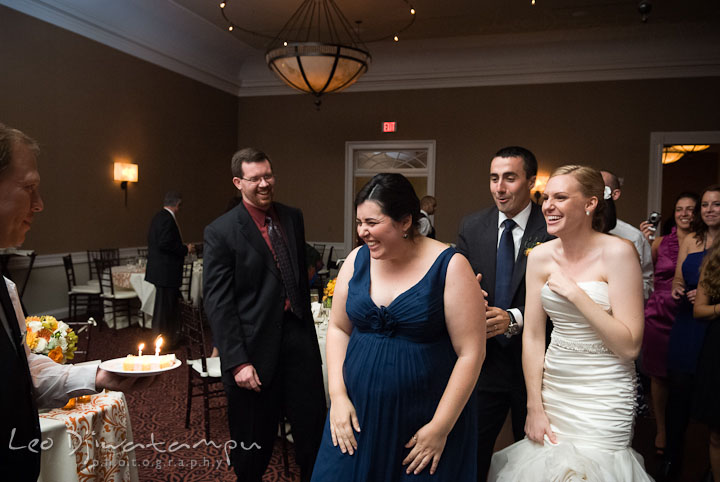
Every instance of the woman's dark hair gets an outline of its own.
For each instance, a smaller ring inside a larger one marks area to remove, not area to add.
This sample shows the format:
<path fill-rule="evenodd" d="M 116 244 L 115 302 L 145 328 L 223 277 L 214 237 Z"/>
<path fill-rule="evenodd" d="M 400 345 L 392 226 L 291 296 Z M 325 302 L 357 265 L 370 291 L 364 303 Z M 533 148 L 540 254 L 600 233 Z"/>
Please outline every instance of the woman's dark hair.
<path fill-rule="evenodd" d="M 673 211 L 668 217 L 662 224 L 661 235 L 664 236 L 669 235 L 675 225 L 676 227 L 675 216 L 675 209 L 679 201 L 686 198 L 694 200 L 697 206 L 700 201 L 700 199 L 697 193 L 688 191 L 686 191 L 679 194 L 675 199 L 673 203 Z"/>
<path fill-rule="evenodd" d="M 355 209 L 364 202 L 369 201 L 375 202 L 380 206 L 381 212 L 395 221 L 400 223 L 407 215 L 412 217 L 412 229 L 407 233 L 409 238 L 413 238 L 418 226 L 420 215 L 420 203 L 412 185 L 404 175 L 394 173 L 378 173 L 357 193 L 355 200 Z"/>
<path fill-rule="evenodd" d="M 716 184 L 708 187 L 701 193 L 700 200 L 696 203 L 693 222 L 691 226 L 692 231 L 695 233 L 694 236 L 698 244 L 704 241 L 708 228 L 705 222 L 702 220 L 701 211 L 702 200 L 705 194 L 709 192 L 720 192 L 720 185 Z"/>
<path fill-rule="evenodd" d="M 611 197 L 610 199 L 603 200 L 605 208 L 602 213 L 603 220 L 602 225 L 602 232 L 607 234 L 617 226 L 617 216 L 614 202 Z"/>

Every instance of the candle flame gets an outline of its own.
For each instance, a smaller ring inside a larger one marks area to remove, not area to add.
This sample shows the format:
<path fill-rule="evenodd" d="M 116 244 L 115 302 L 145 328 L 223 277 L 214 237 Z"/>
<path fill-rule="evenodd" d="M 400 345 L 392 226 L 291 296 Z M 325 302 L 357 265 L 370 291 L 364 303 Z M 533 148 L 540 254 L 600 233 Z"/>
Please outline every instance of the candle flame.
<path fill-rule="evenodd" d="M 156 338 L 155 345 L 156 349 L 159 349 L 163 344 L 163 340 L 162 335 L 160 335 Z"/>
<path fill-rule="evenodd" d="M 139 350 L 141 350 L 145 348 L 145 344 L 143 343 L 141 343 L 138 347 Z"/>

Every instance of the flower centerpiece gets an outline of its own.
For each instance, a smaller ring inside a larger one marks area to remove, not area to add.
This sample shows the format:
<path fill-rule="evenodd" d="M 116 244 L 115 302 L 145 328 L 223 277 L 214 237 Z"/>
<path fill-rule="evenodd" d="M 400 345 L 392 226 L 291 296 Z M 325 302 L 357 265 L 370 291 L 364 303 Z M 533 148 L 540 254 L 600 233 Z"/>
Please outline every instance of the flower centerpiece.
<path fill-rule="evenodd" d="M 337 278 L 333 278 L 335 279 L 329 280 L 323 292 L 324 294 L 322 301 L 323 306 L 327 308 L 331 308 L 332 304 L 332 299 L 334 295 L 334 291 L 337 280 Z"/>
<path fill-rule="evenodd" d="M 65 323 L 56 319 L 52 316 L 28 316 L 25 321 L 27 330 L 26 339 L 27 345 L 32 353 L 46 355 L 54 361 L 61 364 L 73 359 L 78 339 L 73 330 Z"/>

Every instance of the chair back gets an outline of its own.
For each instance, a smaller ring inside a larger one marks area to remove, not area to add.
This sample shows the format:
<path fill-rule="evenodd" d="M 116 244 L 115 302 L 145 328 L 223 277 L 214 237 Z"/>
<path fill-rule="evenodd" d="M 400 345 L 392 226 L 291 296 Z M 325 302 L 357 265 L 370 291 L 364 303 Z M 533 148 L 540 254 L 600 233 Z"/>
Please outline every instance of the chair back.
<path fill-rule="evenodd" d="M 104 260 L 108 260 L 112 262 L 112 266 L 119 266 L 120 264 L 119 248 L 104 248 L 106 249 L 91 250 L 87 250 L 88 263 L 89 269 L 89 279 L 92 279 L 97 273 L 96 260 L 100 259 Z"/>
<path fill-rule="evenodd" d="M 203 252 L 204 244 L 202 243 L 196 243 L 194 244 L 195 254 L 199 260 L 200 259 L 203 258 Z"/>
<path fill-rule="evenodd" d="M 202 369 L 203 373 L 208 373 L 207 362 L 207 353 L 205 343 L 203 316 L 201 308 L 193 305 L 191 302 L 180 300 L 179 305 L 181 324 L 181 334 L 183 341 L 186 346 L 188 360 L 201 359 Z"/>
<path fill-rule="evenodd" d="M 326 264 L 328 271 L 335 269 L 338 269 L 338 265 L 337 261 L 333 259 L 334 246 L 331 246 L 329 251 L 328 260 Z"/>
<path fill-rule="evenodd" d="M 100 285 L 102 296 L 114 296 L 114 289 L 111 269 L 113 266 L 117 266 L 112 259 L 105 259 L 101 258 L 95 260 L 96 272 Z"/>
<path fill-rule="evenodd" d="M 68 291 L 72 291 L 76 284 L 76 281 L 74 272 L 74 268 L 71 254 L 62 257 L 68 286 Z"/>
<path fill-rule="evenodd" d="M 148 248 L 137 248 L 138 257 L 143 258 L 147 258 L 148 254 Z"/>
<path fill-rule="evenodd" d="M 186 261 L 183 265 L 182 280 L 180 288 L 180 291 L 184 299 L 185 300 L 191 302 L 190 295 L 190 291 L 192 279 L 193 269 L 193 261 Z"/>
<path fill-rule="evenodd" d="M 323 259 L 324 254 L 326 246 L 325 244 L 312 244 L 313 248 L 319 253 L 321 259 Z"/>

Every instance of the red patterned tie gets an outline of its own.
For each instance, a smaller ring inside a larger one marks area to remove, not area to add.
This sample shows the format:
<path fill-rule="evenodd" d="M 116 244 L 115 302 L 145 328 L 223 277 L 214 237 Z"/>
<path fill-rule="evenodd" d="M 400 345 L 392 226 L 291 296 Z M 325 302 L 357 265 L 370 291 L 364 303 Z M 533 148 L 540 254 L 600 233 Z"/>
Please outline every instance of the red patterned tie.
<path fill-rule="evenodd" d="M 277 264 L 280 271 L 288 299 L 289 298 L 292 310 L 296 315 L 301 316 L 302 312 L 298 287 L 295 280 L 288 248 L 283 235 L 279 227 L 275 225 L 271 217 L 267 216 L 265 219 L 267 228 L 268 235 L 274 251 Z"/>

